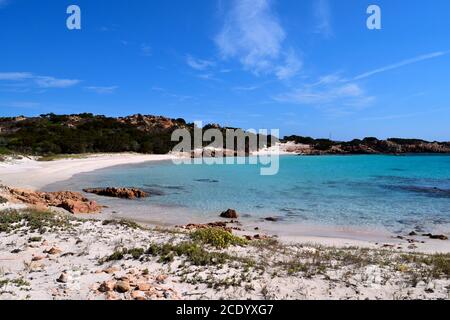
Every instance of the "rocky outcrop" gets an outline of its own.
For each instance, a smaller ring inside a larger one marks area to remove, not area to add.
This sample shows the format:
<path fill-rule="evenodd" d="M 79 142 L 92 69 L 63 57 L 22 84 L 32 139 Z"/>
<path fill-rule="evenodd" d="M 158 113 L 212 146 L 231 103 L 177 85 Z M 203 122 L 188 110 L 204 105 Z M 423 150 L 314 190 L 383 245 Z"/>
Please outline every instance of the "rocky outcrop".
<path fill-rule="evenodd" d="M 184 120 L 180 119 L 172 119 L 160 116 L 146 115 L 137 114 L 129 116 L 118 118 L 118 122 L 126 124 L 135 127 L 139 130 L 146 132 L 156 132 L 172 130 L 175 128 L 179 128 L 185 124 Z"/>
<path fill-rule="evenodd" d="M 67 191 L 57 192 L 37 192 L 28 190 L 3 187 L 3 192 L 7 192 L 10 199 L 40 208 L 57 207 L 62 208 L 74 214 L 83 214 L 96 213 L 100 212 L 102 207 L 95 202 L 90 200 L 79 193 Z"/>
<path fill-rule="evenodd" d="M 228 209 L 220 214 L 220 217 L 230 219 L 237 219 L 239 217 L 238 213 L 234 210 L 232 209 Z"/>
<path fill-rule="evenodd" d="M 292 136 L 283 138 L 284 145 L 282 143 L 283 148 L 304 155 L 323 155 L 346 154 L 389 154 L 426 153 L 441 154 L 450 153 L 450 142 L 431 142 L 418 139 L 407 139 L 393 138 L 386 140 L 381 140 L 372 137 L 361 139 L 356 139 L 348 142 L 334 141 L 327 139 L 314 139 L 309 137 Z"/>
<path fill-rule="evenodd" d="M 448 240 L 448 237 L 444 235 L 439 235 L 429 234 L 425 234 L 422 236 L 429 237 L 431 239 L 437 240 L 441 240 L 445 241 Z"/>
<path fill-rule="evenodd" d="M 234 228 L 228 227 L 226 222 L 210 222 L 212 223 L 200 224 L 188 224 L 184 226 L 178 226 L 179 228 L 187 230 L 196 230 L 203 229 L 216 228 L 221 229 L 225 231 L 232 232 L 232 230 L 241 230 L 238 228 Z"/>
<path fill-rule="evenodd" d="M 272 222 L 276 222 L 280 221 L 280 218 L 279 217 L 267 217 L 263 219 L 266 221 Z"/>
<path fill-rule="evenodd" d="M 109 187 L 105 188 L 91 188 L 83 189 L 84 192 L 89 193 L 90 193 L 102 196 L 118 198 L 126 199 L 130 199 L 143 198 L 147 197 L 150 195 L 148 193 L 136 188 L 120 188 Z"/>

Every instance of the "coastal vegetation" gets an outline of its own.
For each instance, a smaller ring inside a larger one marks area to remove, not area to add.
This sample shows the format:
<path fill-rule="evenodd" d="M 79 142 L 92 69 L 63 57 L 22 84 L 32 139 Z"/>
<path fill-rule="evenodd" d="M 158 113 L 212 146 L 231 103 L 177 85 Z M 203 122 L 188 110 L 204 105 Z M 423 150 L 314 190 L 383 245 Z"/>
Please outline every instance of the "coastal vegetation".
<path fill-rule="evenodd" d="M 134 152 L 148 154 L 165 154 L 171 151 L 178 142 L 171 140 L 172 133 L 178 129 L 187 129 L 190 133 L 194 133 L 194 123 L 187 123 L 183 118 L 173 119 L 149 115 L 137 115 L 115 118 L 87 113 L 68 115 L 58 115 L 51 113 L 35 117 L 20 117 L 0 118 L 0 156 L 15 154 L 35 155 L 41 156 L 40 161 L 49 161 L 67 158 L 82 157 L 91 153 L 105 153 Z M 372 154 L 385 153 L 389 154 L 404 153 L 450 153 L 450 142 L 430 142 L 418 139 L 407 139 L 393 138 L 382 140 L 372 137 L 344 142 L 292 135 L 284 137 L 281 142 L 293 142 L 309 147 L 301 152 L 308 154 Z M 206 124 L 202 130 L 217 129 L 223 133 L 224 143 L 227 130 L 237 128 L 229 128 L 214 124 Z M 278 139 L 258 139 L 258 141 L 267 141 L 267 147 Z M 255 151 L 250 149 L 249 145 L 250 137 L 245 140 L 246 152 Z M 207 146 L 210 142 L 204 141 L 202 146 Z M 258 148 L 265 147 L 258 144 Z"/>
<path fill-rule="evenodd" d="M 165 119 L 154 117 L 146 123 L 143 117 L 135 122 L 131 119 L 112 118 L 85 113 L 76 115 L 62 115 L 48 114 L 32 118 L 19 117 L 15 118 L 0 118 L 1 137 L 0 146 L 4 151 L 38 155 L 76 154 L 108 152 L 166 153 L 170 151 L 174 143 L 170 141 L 171 133 L 175 128 L 182 127 L 186 125 L 182 119 L 176 120 Z"/>
<path fill-rule="evenodd" d="M 60 215 L 46 211 L 30 209 L 18 211 L 16 210 L 8 210 L 0 213 L 0 232 L 12 232 L 24 228 L 32 232 L 36 232 L 41 234 L 56 230 L 66 229 L 71 226 L 69 217 L 64 215 Z"/>
<path fill-rule="evenodd" d="M 247 244 L 247 240 L 243 238 L 234 235 L 230 232 L 221 228 L 205 228 L 194 231 L 191 236 L 193 240 L 201 242 L 201 243 L 211 245 L 217 248 L 226 248 L 232 245 L 238 245 L 243 246 Z"/>
<path fill-rule="evenodd" d="M 178 129 L 187 129 L 194 140 L 194 123 L 187 123 L 183 118 L 173 119 L 158 116 L 144 115 L 138 115 L 116 118 L 88 113 L 68 115 L 58 115 L 51 113 L 29 118 L 21 116 L 10 118 L 0 118 L 0 154 L 7 154 L 16 153 L 42 156 L 41 161 L 49 161 L 92 153 L 105 153 L 134 152 L 148 154 L 165 154 L 171 151 L 178 141 L 171 141 L 172 133 Z M 204 125 L 203 131 L 212 128 L 220 130 L 223 134 L 225 144 L 225 133 L 228 129 L 215 124 Z M 249 138 L 245 142 L 248 150 Z M 210 144 L 205 140 L 204 146 Z"/>

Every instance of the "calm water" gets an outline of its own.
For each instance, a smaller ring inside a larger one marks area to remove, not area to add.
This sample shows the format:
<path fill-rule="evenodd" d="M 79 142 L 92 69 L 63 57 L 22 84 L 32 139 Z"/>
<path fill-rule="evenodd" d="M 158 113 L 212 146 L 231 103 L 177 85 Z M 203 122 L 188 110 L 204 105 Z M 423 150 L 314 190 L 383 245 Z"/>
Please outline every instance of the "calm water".
<path fill-rule="evenodd" d="M 331 156 L 309 157 L 289 156 L 281 157 L 279 174 L 275 176 L 259 176 L 259 166 L 249 165 L 186 165 L 176 166 L 169 162 L 153 163 L 104 169 L 91 173 L 78 175 L 68 182 L 52 186 L 56 188 L 63 186 L 78 189 L 85 187 L 112 186 L 131 186 L 146 189 L 158 195 L 141 201 L 133 201 L 134 210 L 142 215 L 154 213 L 157 207 L 167 209 L 158 212 L 158 218 L 173 221 L 195 219 L 215 220 L 220 212 L 228 208 L 234 208 L 244 215 L 244 219 L 254 220 L 269 216 L 281 217 L 283 223 L 314 223 L 338 226 L 384 227 L 391 231 L 406 230 L 413 228 L 448 231 L 450 220 L 450 156 L 431 156 Z M 117 205 L 128 205 L 132 203 L 115 199 Z"/>

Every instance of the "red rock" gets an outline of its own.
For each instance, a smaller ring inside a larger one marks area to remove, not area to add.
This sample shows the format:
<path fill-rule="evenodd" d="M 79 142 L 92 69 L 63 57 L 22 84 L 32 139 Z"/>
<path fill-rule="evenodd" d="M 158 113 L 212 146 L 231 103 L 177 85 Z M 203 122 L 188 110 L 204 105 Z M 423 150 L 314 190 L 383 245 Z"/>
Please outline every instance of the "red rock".
<path fill-rule="evenodd" d="M 121 270 L 120 268 L 116 267 L 109 267 L 111 268 L 104 269 L 103 272 L 108 274 L 112 274 Z"/>
<path fill-rule="evenodd" d="M 133 291 L 131 294 L 131 298 L 135 300 L 146 300 L 145 298 L 145 294 L 143 292 L 139 291 Z"/>
<path fill-rule="evenodd" d="M 40 209 L 46 209 L 49 207 L 60 207 L 74 214 L 85 213 L 97 213 L 101 211 L 101 207 L 95 201 L 91 201 L 79 193 L 67 191 L 57 192 L 37 192 L 28 190 L 7 188 L 10 194 L 16 201 L 24 202 L 23 203 L 35 206 Z"/>
<path fill-rule="evenodd" d="M 138 290 L 143 291 L 149 291 L 151 289 L 151 285 L 149 283 L 143 282 L 141 282 L 137 284 L 137 286 Z"/>
<path fill-rule="evenodd" d="M 50 255 L 57 255 L 61 253 L 62 253 L 62 249 L 61 251 L 60 249 L 56 247 L 53 247 L 50 249 L 43 252 Z"/>
<path fill-rule="evenodd" d="M 220 216 L 220 217 L 225 218 L 232 219 L 236 219 L 238 218 L 238 214 L 235 210 L 231 209 L 228 209 L 228 210 L 221 213 Z"/>
<path fill-rule="evenodd" d="M 118 300 L 121 298 L 114 292 L 110 291 L 106 293 L 106 300 Z"/>
<path fill-rule="evenodd" d="M 149 194 L 139 189 L 135 188 L 113 188 L 107 187 L 109 188 L 93 188 L 83 189 L 84 192 L 98 195 L 103 196 L 119 198 L 130 199 L 140 198 L 144 198 L 149 196 Z"/>
<path fill-rule="evenodd" d="M 110 292 L 114 290 L 116 283 L 113 281 L 105 281 L 99 286 L 98 290 L 101 292 Z"/>
<path fill-rule="evenodd" d="M 167 275 L 164 275 L 160 274 L 162 275 L 158 275 L 155 280 L 160 283 L 165 283 L 163 282 L 167 279 Z"/>
<path fill-rule="evenodd" d="M 131 287 L 129 282 L 127 281 L 118 281 L 115 285 L 114 290 L 120 293 L 125 293 L 131 290 Z"/>

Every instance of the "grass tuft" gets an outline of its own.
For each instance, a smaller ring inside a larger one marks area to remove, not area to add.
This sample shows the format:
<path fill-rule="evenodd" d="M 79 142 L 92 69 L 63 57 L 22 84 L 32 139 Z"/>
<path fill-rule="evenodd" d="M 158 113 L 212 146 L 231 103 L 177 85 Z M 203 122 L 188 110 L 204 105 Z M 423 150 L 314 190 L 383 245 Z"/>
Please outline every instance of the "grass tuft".
<path fill-rule="evenodd" d="M 48 231 L 66 229 L 70 227 L 70 217 L 60 215 L 46 211 L 42 211 L 29 209 L 24 210 L 8 210 L 0 213 L 0 232 L 8 233 L 16 230 L 25 227 L 34 232 L 44 233 Z"/>
<path fill-rule="evenodd" d="M 0 197 L 0 204 L 3 204 L 8 202 L 8 200 L 1 196 Z"/>
<path fill-rule="evenodd" d="M 84 159 L 88 157 L 90 155 L 88 154 L 49 154 L 51 155 L 46 155 L 38 158 L 37 161 L 44 162 L 48 162 L 60 160 L 69 159 Z"/>
<path fill-rule="evenodd" d="M 115 225 L 122 226 L 133 229 L 143 229 L 143 227 L 137 223 L 133 221 L 125 219 L 120 219 L 122 220 L 104 220 L 102 223 L 102 225 Z"/>

